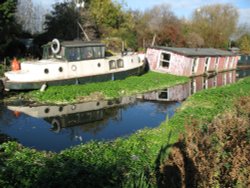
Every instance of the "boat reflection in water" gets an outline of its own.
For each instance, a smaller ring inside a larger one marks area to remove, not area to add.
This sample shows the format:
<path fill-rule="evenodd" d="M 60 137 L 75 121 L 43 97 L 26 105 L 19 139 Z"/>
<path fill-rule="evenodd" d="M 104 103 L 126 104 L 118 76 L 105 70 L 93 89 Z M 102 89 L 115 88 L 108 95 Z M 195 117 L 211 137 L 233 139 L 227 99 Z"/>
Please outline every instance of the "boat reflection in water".
<path fill-rule="evenodd" d="M 58 105 L 50 106 L 8 106 L 7 108 L 12 111 L 16 113 L 23 113 L 32 117 L 39 118 L 43 119 L 53 126 L 52 127 L 51 130 L 58 133 L 64 128 L 68 127 L 79 126 L 93 122 L 105 120 L 105 116 L 111 117 L 111 113 L 115 118 L 119 112 L 119 108 L 113 108 L 119 106 L 131 104 L 135 102 L 135 97 L 124 97 L 119 99 L 113 100 L 93 102 L 87 102 L 83 103 L 57 106 Z M 90 127 L 81 127 L 91 132 L 97 132 L 98 126 L 92 126 Z M 109 113 L 105 113 L 105 109 L 109 109 Z M 81 137 L 78 138 L 81 140 Z M 98 125 L 98 123 L 95 124 Z"/>
<path fill-rule="evenodd" d="M 236 71 L 232 71 L 228 72 L 225 72 L 217 74 L 217 75 L 205 77 L 193 77 L 190 82 L 186 83 L 187 84 L 178 85 L 165 89 L 151 92 L 139 95 L 138 94 L 138 98 L 145 99 L 143 100 L 161 101 L 182 101 L 186 99 L 189 96 L 201 90 L 219 86 L 227 85 L 228 84 L 235 83 L 236 79 Z"/>

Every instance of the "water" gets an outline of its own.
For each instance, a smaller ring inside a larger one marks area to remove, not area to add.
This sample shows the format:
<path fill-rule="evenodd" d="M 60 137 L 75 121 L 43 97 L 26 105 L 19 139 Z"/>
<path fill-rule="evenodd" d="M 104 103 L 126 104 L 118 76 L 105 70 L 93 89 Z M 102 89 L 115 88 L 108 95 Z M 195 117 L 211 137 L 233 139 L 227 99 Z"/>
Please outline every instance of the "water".
<path fill-rule="evenodd" d="M 26 106 L 1 106 L 0 132 L 10 136 L 26 146 L 42 150 L 59 151 L 66 148 L 93 140 L 110 140 L 122 136 L 126 136 L 136 131 L 145 127 L 155 127 L 165 120 L 166 116 L 172 117 L 176 108 L 181 104 L 178 102 L 164 102 L 162 103 L 138 100 L 134 97 L 129 97 L 116 101 L 106 101 L 83 103 L 73 105 L 59 106 L 36 106 L 32 107 Z"/>
<path fill-rule="evenodd" d="M 147 127 L 151 128 L 159 126 L 167 117 L 170 118 L 174 115 L 176 109 L 181 105 L 181 101 L 185 100 L 190 95 L 203 89 L 234 83 L 236 80 L 236 71 L 218 74 L 216 77 L 196 77 L 188 83 L 157 91 L 147 93 L 131 97 L 126 97 L 112 101 L 105 101 L 82 103 L 72 105 L 50 106 L 34 106 L 31 104 L 21 104 L 23 103 L 8 105 L 0 104 L 0 139 L 6 140 L 9 137 L 16 140 L 25 146 L 41 150 L 45 150 L 58 152 L 66 148 L 94 140 L 111 140 L 120 137 L 125 137 L 140 129 Z"/>

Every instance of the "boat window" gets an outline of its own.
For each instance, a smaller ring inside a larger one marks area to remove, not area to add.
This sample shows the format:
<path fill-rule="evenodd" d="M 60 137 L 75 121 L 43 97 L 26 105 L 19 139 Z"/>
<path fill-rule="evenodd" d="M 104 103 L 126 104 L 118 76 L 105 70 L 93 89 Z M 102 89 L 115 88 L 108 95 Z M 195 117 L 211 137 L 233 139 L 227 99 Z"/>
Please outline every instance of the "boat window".
<path fill-rule="evenodd" d="M 82 60 L 93 59 L 104 58 L 105 56 L 105 47 L 101 46 L 85 46 L 83 47 L 73 47 L 67 48 L 66 56 L 69 62 L 70 61 L 77 61 Z"/>
<path fill-rule="evenodd" d="M 53 57 L 53 54 L 51 49 L 49 45 L 45 45 L 47 46 L 43 47 L 43 59 L 48 59 Z"/>
<path fill-rule="evenodd" d="M 92 47 L 93 49 L 95 59 L 96 58 L 104 58 L 104 47 L 98 46 L 96 47 Z"/>
<path fill-rule="evenodd" d="M 158 98 L 161 99 L 168 99 L 168 89 L 166 89 L 164 90 L 160 92 L 159 91 Z"/>
<path fill-rule="evenodd" d="M 70 61 L 76 61 L 81 60 L 80 52 L 80 48 L 68 48 L 67 51 L 67 59 Z"/>
<path fill-rule="evenodd" d="M 116 69 L 116 61 L 112 60 L 110 61 L 109 62 L 110 69 Z"/>
<path fill-rule="evenodd" d="M 209 68 L 209 66 L 210 58 L 208 57 L 206 57 L 205 62 L 205 72 L 207 72 Z"/>
<path fill-rule="evenodd" d="M 119 68 L 123 68 L 124 66 L 124 61 L 122 59 L 118 59 L 117 62 L 118 69 Z"/>
<path fill-rule="evenodd" d="M 90 59 L 94 58 L 94 56 L 93 47 L 84 47 L 82 48 L 81 49 L 81 53 L 83 57 L 83 59 Z"/>
<path fill-rule="evenodd" d="M 171 55 L 168 53 L 161 53 L 160 62 L 160 66 L 165 68 L 169 68 Z"/>
<path fill-rule="evenodd" d="M 194 75 L 197 71 L 198 64 L 199 60 L 199 58 L 194 58 L 192 65 L 192 72 Z"/>

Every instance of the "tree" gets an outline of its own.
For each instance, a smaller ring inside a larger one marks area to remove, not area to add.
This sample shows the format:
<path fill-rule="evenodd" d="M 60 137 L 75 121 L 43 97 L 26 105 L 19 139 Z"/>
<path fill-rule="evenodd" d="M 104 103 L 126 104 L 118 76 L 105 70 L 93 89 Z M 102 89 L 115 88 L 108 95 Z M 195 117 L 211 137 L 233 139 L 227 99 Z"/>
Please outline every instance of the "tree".
<path fill-rule="evenodd" d="M 195 48 L 202 47 L 204 45 L 204 41 L 202 37 L 198 34 L 193 32 L 191 32 L 187 34 L 186 42 L 186 46 L 188 47 Z"/>
<path fill-rule="evenodd" d="M 184 38 L 181 27 L 181 23 L 180 21 L 174 14 L 171 10 L 169 5 L 167 4 L 163 4 L 155 6 L 153 8 L 146 11 L 143 16 L 143 20 L 145 20 L 147 25 L 146 24 L 146 28 L 140 28 L 147 31 L 147 27 L 148 28 L 151 34 L 151 42 L 153 37 L 154 38 L 157 45 L 178 46 L 183 46 L 184 44 Z"/>
<path fill-rule="evenodd" d="M 88 9 L 92 19 L 93 20 L 101 38 L 105 39 L 109 38 L 109 39 L 113 38 L 117 43 L 118 40 L 121 44 L 122 40 L 124 42 L 126 47 L 135 48 L 133 49 L 137 48 L 136 38 L 135 25 L 133 20 L 133 16 L 131 11 L 124 11 L 123 8 L 122 4 L 115 2 L 111 0 L 105 0 L 101 1 L 97 0 L 92 0 L 89 5 L 89 9 Z"/>
<path fill-rule="evenodd" d="M 238 40 L 240 51 L 242 54 L 250 54 L 250 34 L 246 34 L 244 35 Z"/>
<path fill-rule="evenodd" d="M 46 10 L 45 8 L 39 5 L 35 5 L 32 0 L 20 0 L 22 1 L 18 1 L 16 13 L 16 17 L 17 21 L 21 26 L 22 24 L 22 29 L 26 32 L 33 34 L 38 33 L 43 31 L 42 25 L 44 22 L 44 15 L 46 14 Z"/>
<path fill-rule="evenodd" d="M 236 8 L 229 4 L 217 4 L 213 5 L 209 5 L 202 7 L 198 9 L 193 13 L 192 24 L 193 32 L 197 33 L 198 34 L 204 39 L 205 45 L 207 47 L 227 48 L 228 46 L 228 42 L 231 35 L 233 35 L 236 30 L 237 26 L 238 16 L 239 18 L 238 12 Z"/>
<path fill-rule="evenodd" d="M 77 30 L 78 26 L 77 23 L 78 17 L 78 13 L 76 9 L 75 3 L 71 2 L 64 2 L 62 3 L 56 3 L 53 7 L 54 10 L 52 10 L 51 14 L 46 15 L 45 26 L 46 26 L 45 31 L 47 36 L 47 40 L 52 40 L 53 38 L 57 38 L 67 40 L 72 40 L 76 38 L 77 38 Z"/>
<path fill-rule="evenodd" d="M 0 3 L 0 45 L 0 58 L 4 57 L 5 49 L 10 42 L 14 39 L 20 30 L 20 28 L 18 24 L 16 24 L 15 15 L 15 13 L 17 2 L 16 0 L 1 0 Z"/>

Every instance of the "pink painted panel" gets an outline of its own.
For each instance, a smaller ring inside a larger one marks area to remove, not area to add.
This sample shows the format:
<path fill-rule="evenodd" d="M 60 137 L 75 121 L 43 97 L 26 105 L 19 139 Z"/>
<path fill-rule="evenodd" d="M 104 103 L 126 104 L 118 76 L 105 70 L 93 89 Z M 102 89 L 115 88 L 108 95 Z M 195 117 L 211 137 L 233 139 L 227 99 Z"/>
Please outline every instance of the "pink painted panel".
<path fill-rule="evenodd" d="M 197 92 L 203 89 L 203 77 L 197 77 L 195 78 L 196 84 L 196 92 Z"/>
<path fill-rule="evenodd" d="M 210 78 L 208 78 L 208 88 L 212 88 L 214 85 L 213 86 L 214 82 L 214 77 Z"/>
<path fill-rule="evenodd" d="M 235 83 L 236 81 L 236 71 L 233 71 L 232 74 L 232 82 Z"/>
<path fill-rule="evenodd" d="M 181 101 L 188 97 L 189 95 L 189 83 L 187 83 L 183 85 L 178 85 L 170 88 L 168 89 L 169 93 L 169 100 L 172 101 Z"/>
<path fill-rule="evenodd" d="M 236 69 L 237 68 L 238 60 L 238 56 L 233 56 L 235 57 L 234 60 L 233 69 Z"/>
<path fill-rule="evenodd" d="M 199 58 L 198 66 L 197 70 L 196 75 L 200 75 L 204 74 L 205 64 L 205 60 L 207 59 L 203 58 Z"/>
<path fill-rule="evenodd" d="M 168 72 L 172 74 L 186 76 L 191 76 L 192 63 L 192 59 L 178 54 L 172 53 L 171 55 L 170 66 Z"/>
<path fill-rule="evenodd" d="M 216 57 L 212 57 L 210 58 L 210 62 L 209 69 L 207 70 L 211 71 L 215 71 L 215 67 Z"/>
<path fill-rule="evenodd" d="M 217 86 L 222 86 L 223 84 L 223 74 L 218 74 L 217 77 Z"/>
<path fill-rule="evenodd" d="M 225 57 L 220 57 L 219 59 L 218 68 L 218 72 L 225 70 L 224 69 L 224 63 L 226 59 Z"/>
<path fill-rule="evenodd" d="M 148 48 L 146 54 L 146 58 L 149 64 L 149 68 L 152 70 L 156 70 L 159 57 L 160 53 L 160 51 L 155 49 L 152 49 Z"/>

